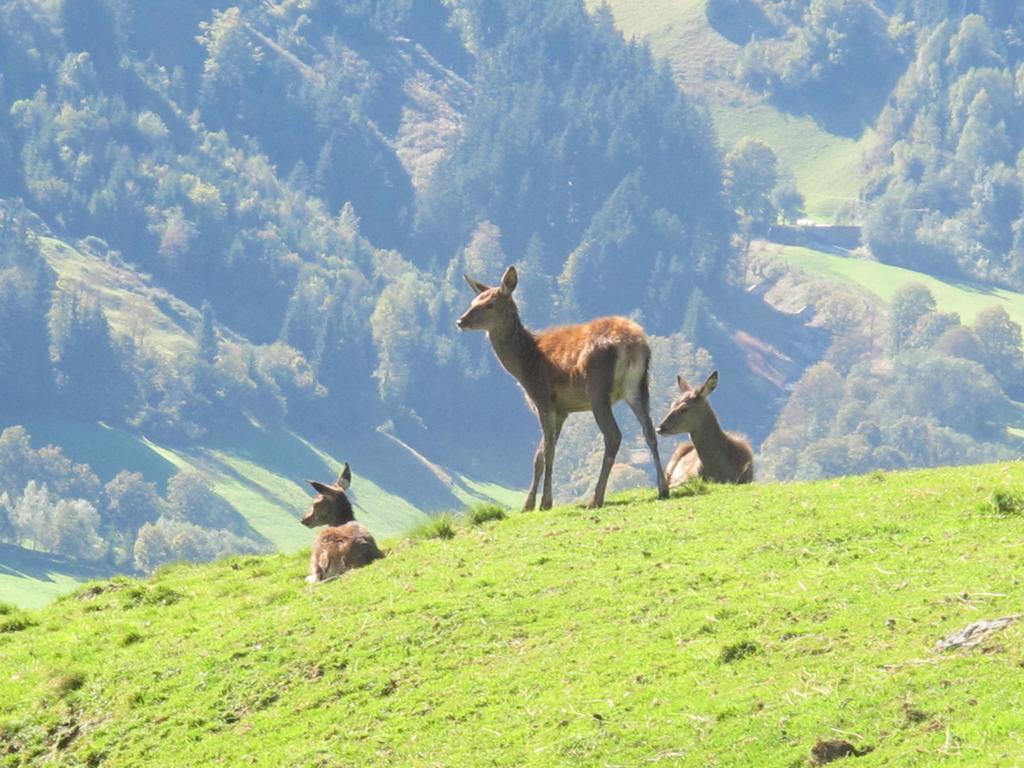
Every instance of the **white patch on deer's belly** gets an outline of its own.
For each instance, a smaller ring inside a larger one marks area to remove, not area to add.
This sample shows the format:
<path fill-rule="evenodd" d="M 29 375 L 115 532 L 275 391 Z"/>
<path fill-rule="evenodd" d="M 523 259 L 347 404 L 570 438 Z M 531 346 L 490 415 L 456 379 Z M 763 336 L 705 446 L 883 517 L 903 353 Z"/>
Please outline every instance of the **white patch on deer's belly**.
<path fill-rule="evenodd" d="M 587 411 L 591 410 L 591 404 L 586 392 L 582 386 L 573 386 L 561 390 L 557 393 L 556 402 L 558 409 L 564 412 L 574 412 Z"/>

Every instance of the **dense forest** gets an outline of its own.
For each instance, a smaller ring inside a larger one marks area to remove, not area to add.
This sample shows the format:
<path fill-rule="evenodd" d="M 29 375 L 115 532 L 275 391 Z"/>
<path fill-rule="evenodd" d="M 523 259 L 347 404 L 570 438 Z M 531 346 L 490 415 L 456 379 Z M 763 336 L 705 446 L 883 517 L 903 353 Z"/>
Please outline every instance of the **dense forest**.
<path fill-rule="evenodd" d="M 763 477 L 783 479 L 1010 456 L 1004 424 L 1022 392 L 1021 328 L 996 308 L 965 325 L 918 286 L 906 286 L 890 307 L 750 260 L 746 246 L 760 226 L 801 216 L 802 195 L 769 146 L 752 140 L 721 148 L 706 108 L 685 95 L 644 44 L 623 39 L 608 8 L 589 8 L 578 0 L 408 0 L 134 3 L 123 0 L 0 0 L 0 428 L 0 539 L 146 571 L 165 561 L 268 547 L 200 478 L 181 472 L 161 486 L 134 472 L 103 479 L 21 428 L 33 413 L 108 424 L 171 443 L 197 443 L 257 427 L 332 439 L 385 429 L 442 463 L 512 486 L 524 486 L 538 427 L 481 334 L 459 334 L 453 323 L 470 299 L 460 275 L 494 283 L 510 262 L 520 267 L 518 298 L 526 324 L 539 327 L 605 314 L 629 314 L 647 327 L 654 352 L 655 410 L 665 406 L 678 372 L 693 379 L 717 366 L 724 375 L 717 406 L 762 449 Z M 849 210 L 875 257 L 926 271 L 1024 289 L 1021 109 L 1024 105 L 1023 16 L 995 2 L 938 10 L 940 3 L 851 0 L 710 0 L 707 21 L 745 48 L 736 78 L 793 111 L 814 115 L 838 133 L 878 125 L 862 207 Z M 595 473 L 598 447 L 590 421 L 577 416 L 560 441 L 556 485 L 564 499 L 583 493 Z M 133 278 L 156 298 L 153 305 L 111 296 L 63 265 L 78 257 Z M 808 327 L 745 290 L 753 275 L 806 293 L 817 320 Z M 650 483 L 647 464 L 630 451 L 643 442 L 630 425 L 613 485 Z"/>

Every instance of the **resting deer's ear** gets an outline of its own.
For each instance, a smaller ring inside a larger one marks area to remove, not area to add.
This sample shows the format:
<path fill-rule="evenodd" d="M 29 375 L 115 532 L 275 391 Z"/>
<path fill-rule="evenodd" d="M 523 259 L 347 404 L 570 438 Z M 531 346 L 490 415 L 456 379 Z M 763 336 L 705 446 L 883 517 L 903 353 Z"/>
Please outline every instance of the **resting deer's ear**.
<path fill-rule="evenodd" d="M 691 387 L 681 375 L 677 375 L 677 384 L 681 392 L 686 392 L 690 391 Z"/>
<path fill-rule="evenodd" d="M 317 492 L 325 496 L 333 497 L 339 495 L 338 489 L 328 485 L 315 481 L 307 481 Z"/>
<path fill-rule="evenodd" d="M 701 387 L 700 395 L 704 397 L 709 396 L 717 386 L 718 382 L 718 373 L 715 369 Z"/>
<path fill-rule="evenodd" d="M 504 294 L 511 294 L 517 286 L 518 279 L 516 270 L 514 266 L 509 266 L 502 277 L 501 285 L 501 289 Z"/>
<path fill-rule="evenodd" d="M 477 294 L 479 294 L 489 289 L 489 286 L 475 280 L 464 274 L 464 279 L 473 291 Z"/>
<path fill-rule="evenodd" d="M 348 463 L 346 462 L 335 484 L 344 490 L 347 490 L 351 482 L 352 475 Z"/>

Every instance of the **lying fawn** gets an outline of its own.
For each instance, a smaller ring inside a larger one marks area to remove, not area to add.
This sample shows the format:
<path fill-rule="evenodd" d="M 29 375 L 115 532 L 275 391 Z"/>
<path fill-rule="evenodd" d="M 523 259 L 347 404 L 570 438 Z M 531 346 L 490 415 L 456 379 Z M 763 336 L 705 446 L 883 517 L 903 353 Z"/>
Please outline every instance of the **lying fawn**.
<path fill-rule="evenodd" d="M 676 378 L 681 393 L 672 404 L 668 414 L 657 429 L 658 434 L 665 436 L 686 432 L 690 434 L 692 443 L 683 443 L 675 450 L 668 463 L 666 472 L 670 486 L 674 487 L 698 476 L 717 482 L 728 483 L 750 483 L 753 479 L 753 455 L 750 445 L 743 436 L 722 430 L 707 399 L 718 384 L 718 372 L 714 371 L 700 388 L 693 389 L 681 376 Z"/>
<path fill-rule="evenodd" d="M 310 572 L 306 581 L 312 583 L 320 582 L 342 574 L 346 571 L 366 565 L 384 556 L 367 528 L 355 521 L 352 505 L 346 494 L 351 481 L 351 472 L 347 462 L 336 482 L 331 485 L 307 480 L 318 493 L 302 521 L 303 525 L 311 528 L 323 525 L 329 526 L 315 536 L 310 559 Z"/>

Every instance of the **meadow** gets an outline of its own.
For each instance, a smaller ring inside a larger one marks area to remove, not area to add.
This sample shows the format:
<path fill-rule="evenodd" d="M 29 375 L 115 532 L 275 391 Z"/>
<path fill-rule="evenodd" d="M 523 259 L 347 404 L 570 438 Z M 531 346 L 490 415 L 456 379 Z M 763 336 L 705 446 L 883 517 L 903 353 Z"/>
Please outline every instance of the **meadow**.
<path fill-rule="evenodd" d="M 803 766 L 819 742 L 842 739 L 863 753 L 856 766 L 978 766 L 1011 764 L 1024 750 L 1022 624 L 1016 621 L 975 648 L 939 652 L 936 642 L 975 621 L 1019 614 L 1024 576 L 1024 465 L 1016 463 L 843 478 L 808 484 L 685 487 L 659 503 L 648 488 L 616 496 L 600 511 L 564 506 L 545 513 L 480 513 L 386 542 L 387 559 L 317 587 L 304 585 L 305 554 L 234 558 L 214 564 L 171 566 L 144 582 L 121 577 L 92 583 L 39 612 L 4 608 L 0 621 L 0 765 L 532 766 L 565 765 Z"/>

